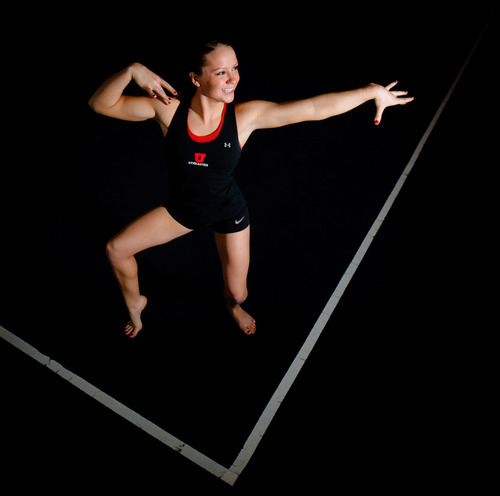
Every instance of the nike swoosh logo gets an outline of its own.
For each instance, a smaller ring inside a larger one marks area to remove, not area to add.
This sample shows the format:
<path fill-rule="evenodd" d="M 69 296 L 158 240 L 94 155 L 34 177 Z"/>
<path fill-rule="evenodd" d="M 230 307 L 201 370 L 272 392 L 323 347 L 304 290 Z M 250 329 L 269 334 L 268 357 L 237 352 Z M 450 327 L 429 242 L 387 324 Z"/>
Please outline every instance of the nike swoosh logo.
<path fill-rule="evenodd" d="M 239 220 L 235 220 L 235 224 L 237 225 L 239 224 L 244 220 L 245 216 L 244 216 Z"/>

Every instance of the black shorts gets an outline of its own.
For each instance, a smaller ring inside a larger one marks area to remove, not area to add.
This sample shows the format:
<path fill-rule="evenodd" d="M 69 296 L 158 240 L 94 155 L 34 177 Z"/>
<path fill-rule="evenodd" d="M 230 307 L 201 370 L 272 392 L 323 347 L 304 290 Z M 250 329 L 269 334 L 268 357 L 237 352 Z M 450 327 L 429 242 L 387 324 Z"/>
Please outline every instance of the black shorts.
<path fill-rule="evenodd" d="M 236 233 L 245 230 L 250 224 L 250 220 L 248 207 L 246 206 L 240 211 L 238 215 L 230 219 L 222 221 L 210 222 L 193 221 L 184 216 L 173 207 L 168 205 L 166 205 L 168 211 L 174 219 L 185 227 L 192 230 L 203 227 L 211 228 L 215 232 L 222 234 Z"/>

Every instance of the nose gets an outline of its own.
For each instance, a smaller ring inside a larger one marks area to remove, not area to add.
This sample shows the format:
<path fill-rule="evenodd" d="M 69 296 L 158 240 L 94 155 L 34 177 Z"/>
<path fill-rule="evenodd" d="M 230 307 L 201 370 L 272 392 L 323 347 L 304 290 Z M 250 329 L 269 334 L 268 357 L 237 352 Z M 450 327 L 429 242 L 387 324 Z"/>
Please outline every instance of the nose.
<path fill-rule="evenodd" d="M 233 74 L 231 73 L 228 78 L 227 80 L 227 84 L 233 84 L 237 83 L 239 79 L 236 74 Z"/>

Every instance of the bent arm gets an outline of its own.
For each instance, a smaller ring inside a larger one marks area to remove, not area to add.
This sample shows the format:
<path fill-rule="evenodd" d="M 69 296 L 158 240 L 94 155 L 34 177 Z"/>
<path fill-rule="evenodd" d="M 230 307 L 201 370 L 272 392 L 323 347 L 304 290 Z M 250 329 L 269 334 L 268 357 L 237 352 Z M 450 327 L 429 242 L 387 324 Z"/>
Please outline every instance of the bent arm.
<path fill-rule="evenodd" d="M 90 99 L 89 104 L 94 111 L 100 114 L 119 119 L 133 121 L 140 121 L 155 118 L 158 112 L 157 100 L 168 106 L 172 100 L 164 93 L 163 87 L 175 95 L 177 93 L 169 84 L 140 64 L 134 63 L 113 75 L 103 82 Z M 148 93 L 150 97 L 135 97 L 123 95 L 124 88 L 133 80 Z"/>

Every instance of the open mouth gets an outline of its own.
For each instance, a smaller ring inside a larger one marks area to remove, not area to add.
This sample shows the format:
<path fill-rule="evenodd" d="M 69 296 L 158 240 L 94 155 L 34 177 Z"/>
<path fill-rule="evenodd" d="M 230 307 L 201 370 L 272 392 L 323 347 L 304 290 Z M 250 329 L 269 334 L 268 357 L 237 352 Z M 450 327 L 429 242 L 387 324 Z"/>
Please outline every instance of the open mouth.
<path fill-rule="evenodd" d="M 234 92 L 234 88 L 230 88 L 228 89 L 223 89 L 222 91 L 227 94 L 233 93 Z"/>

